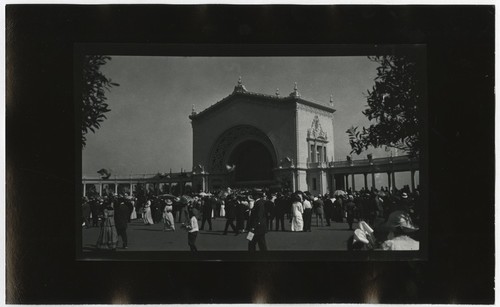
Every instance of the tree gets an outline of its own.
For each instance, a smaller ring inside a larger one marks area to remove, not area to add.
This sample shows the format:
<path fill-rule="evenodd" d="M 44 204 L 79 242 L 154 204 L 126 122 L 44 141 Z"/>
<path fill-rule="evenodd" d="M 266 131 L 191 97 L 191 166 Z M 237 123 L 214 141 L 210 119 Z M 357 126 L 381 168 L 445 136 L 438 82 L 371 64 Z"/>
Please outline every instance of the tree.
<path fill-rule="evenodd" d="M 347 130 L 350 144 L 352 149 L 351 153 L 359 154 L 371 146 L 376 148 L 384 146 L 399 149 L 407 152 L 411 155 L 418 155 L 420 150 L 419 117 L 419 110 L 422 104 L 421 81 L 418 76 L 416 59 L 409 56 L 386 55 L 369 57 L 369 59 L 380 64 L 377 70 L 377 74 L 373 88 L 367 91 L 367 96 L 368 107 L 362 112 L 370 120 L 375 122 L 367 128 L 363 126 L 361 130 L 354 126 Z"/>
<path fill-rule="evenodd" d="M 95 130 L 99 129 L 101 124 L 106 117 L 105 113 L 110 111 L 109 106 L 106 101 L 105 91 L 109 91 L 114 86 L 120 86 L 116 83 L 113 83 L 111 79 L 107 78 L 100 70 L 101 66 L 105 65 L 112 57 L 101 55 L 88 55 L 84 57 L 83 70 L 82 95 L 82 147 L 84 147 L 86 143 L 86 135 L 90 130 L 95 134 Z"/>

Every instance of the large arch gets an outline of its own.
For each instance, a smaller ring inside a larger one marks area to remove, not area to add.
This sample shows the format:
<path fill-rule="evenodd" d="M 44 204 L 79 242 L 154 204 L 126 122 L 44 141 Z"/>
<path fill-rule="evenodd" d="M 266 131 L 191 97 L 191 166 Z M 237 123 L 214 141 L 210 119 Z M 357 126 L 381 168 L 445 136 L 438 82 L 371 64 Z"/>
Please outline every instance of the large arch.
<path fill-rule="evenodd" d="M 251 147 L 257 158 L 264 158 L 263 164 L 257 164 L 256 168 L 262 170 L 265 165 L 270 171 L 277 166 L 277 153 L 269 137 L 262 131 L 254 126 L 246 125 L 239 125 L 230 128 L 223 132 L 217 139 L 212 148 L 209 161 L 209 171 L 213 173 L 222 173 L 226 172 L 226 165 L 231 165 L 244 162 L 248 162 L 248 157 L 241 155 L 243 151 Z M 245 174 L 237 173 L 238 179 L 245 178 Z M 252 174 L 247 174 L 252 178 Z"/>
<path fill-rule="evenodd" d="M 268 181 L 273 180 L 274 176 L 272 171 L 273 167 L 273 163 L 271 154 L 266 146 L 259 141 L 250 139 L 239 143 L 230 153 L 228 164 L 235 166 L 234 173 L 232 179 L 236 182 L 263 181 Z"/>

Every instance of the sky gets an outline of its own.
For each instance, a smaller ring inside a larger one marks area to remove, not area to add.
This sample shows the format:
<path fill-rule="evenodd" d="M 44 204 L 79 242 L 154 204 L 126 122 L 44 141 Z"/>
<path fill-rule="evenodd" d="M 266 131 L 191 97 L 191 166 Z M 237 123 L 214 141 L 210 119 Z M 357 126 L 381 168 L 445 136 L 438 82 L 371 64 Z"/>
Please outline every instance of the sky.
<path fill-rule="evenodd" d="M 366 126 L 370 123 L 362 113 L 367 104 L 366 97 L 367 90 L 373 88 L 377 64 L 364 57 L 176 57 L 154 56 L 112 56 L 112 60 L 100 68 L 104 74 L 120 85 L 111 89 L 106 96 L 111 110 L 98 131 L 87 135 L 87 144 L 82 153 L 83 176 L 96 176 L 97 170 L 104 168 L 111 169 L 113 174 L 121 175 L 142 174 L 185 170 L 190 171 L 192 167 L 192 127 L 188 117 L 194 104 L 196 112 L 201 111 L 232 93 L 239 76 L 248 91 L 274 95 L 278 87 L 282 97 L 291 93 L 296 81 L 302 98 L 329 105 L 331 94 L 336 111 L 334 118 L 335 160 L 344 160 L 351 150 L 346 130 L 352 126 Z M 366 159 L 366 154 L 373 153 L 374 158 L 391 155 L 383 149 L 370 149 L 359 156 L 353 155 L 354 159 Z M 362 182 L 362 175 L 355 180 Z M 408 184 L 409 179 L 400 182 Z"/>

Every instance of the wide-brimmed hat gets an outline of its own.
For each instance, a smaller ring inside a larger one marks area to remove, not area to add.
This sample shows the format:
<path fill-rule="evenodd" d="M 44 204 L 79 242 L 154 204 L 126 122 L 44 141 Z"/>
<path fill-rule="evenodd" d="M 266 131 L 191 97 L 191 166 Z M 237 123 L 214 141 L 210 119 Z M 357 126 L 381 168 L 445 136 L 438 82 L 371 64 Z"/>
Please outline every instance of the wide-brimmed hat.
<path fill-rule="evenodd" d="M 353 243 L 357 242 L 361 242 L 367 244 L 369 243 L 369 240 L 367 238 L 367 234 L 363 231 L 361 229 L 357 229 L 354 231 L 353 242 Z"/>
<path fill-rule="evenodd" d="M 392 230 L 399 227 L 400 228 L 405 232 L 412 232 L 418 230 L 419 228 L 415 226 L 411 220 L 410 216 L 405 212 L 403 211 L 398 210 L 393 212 L 389 215 L 389 216 L 386 223 L 385 222 L 386 227 Z"/>
<path fill-rule="evenodd" d="M 174 203 L 173 202 L 171 199 L 167 199 L 166 202 L 166 204 L 170 205 Z"/>
<path fill-rule="evenodd" d="M 402 193 L 402 198 L 408 198 L 408 197 L 407 193 L 403 192 L 405 193 Z"/>

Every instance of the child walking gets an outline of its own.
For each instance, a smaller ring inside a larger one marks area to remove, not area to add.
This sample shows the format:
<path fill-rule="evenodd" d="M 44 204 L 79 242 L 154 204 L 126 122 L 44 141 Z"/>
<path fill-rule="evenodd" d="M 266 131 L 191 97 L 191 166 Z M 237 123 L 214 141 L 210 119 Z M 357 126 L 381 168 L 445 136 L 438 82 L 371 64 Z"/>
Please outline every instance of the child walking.
<path fill-rule="evenodd" d="M 197 237 L 199 230 L 197 218 L 192 209 L 189 209 L 188 211 L 190 219 L 188 225 L 184 225 L 188 232 L 188 244 L 190 248 L 191 251 L 195 252 L 197 251 L 196 242 Z"/>

